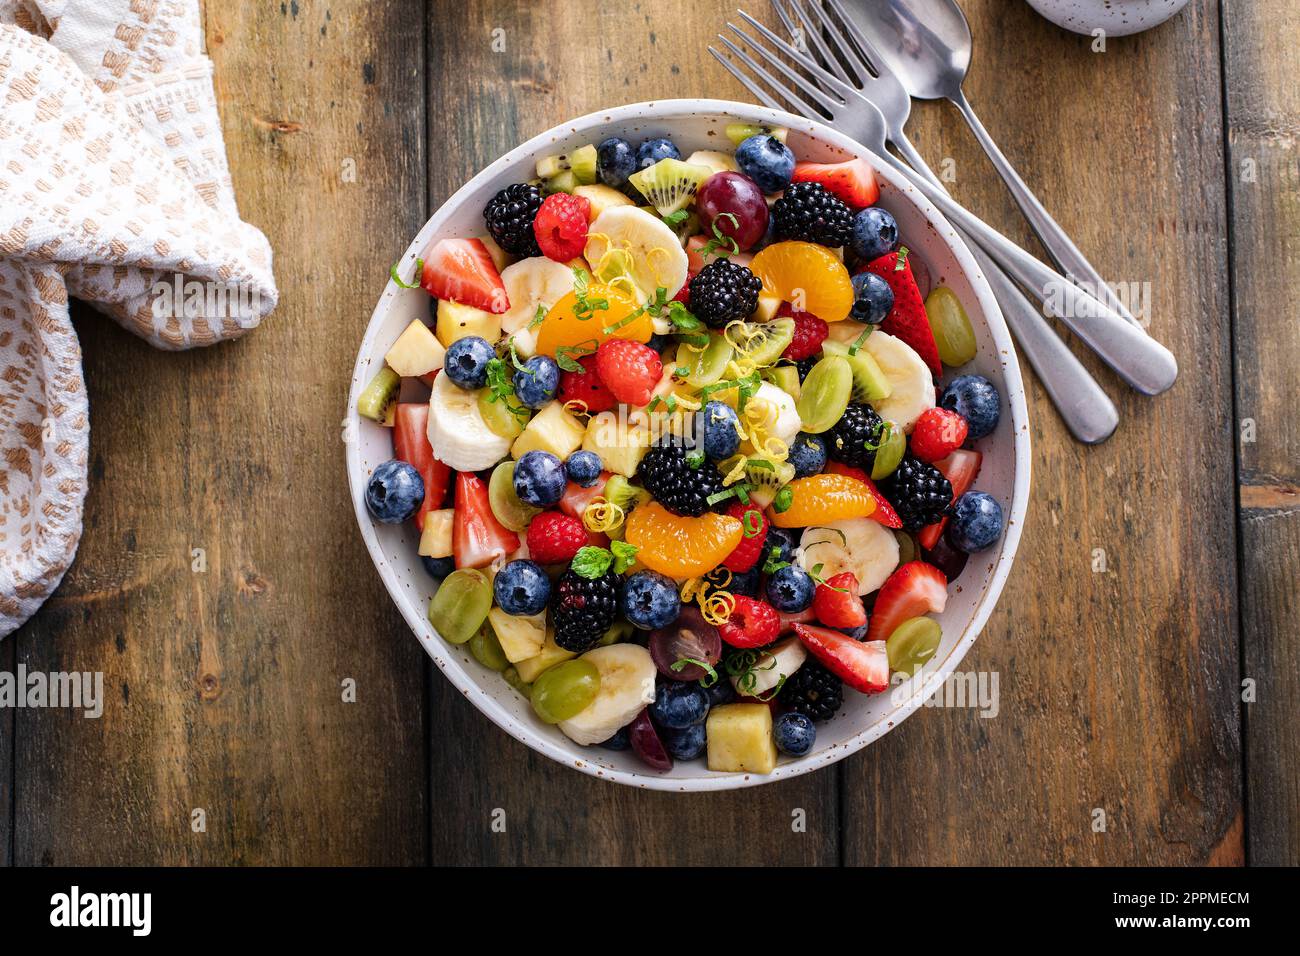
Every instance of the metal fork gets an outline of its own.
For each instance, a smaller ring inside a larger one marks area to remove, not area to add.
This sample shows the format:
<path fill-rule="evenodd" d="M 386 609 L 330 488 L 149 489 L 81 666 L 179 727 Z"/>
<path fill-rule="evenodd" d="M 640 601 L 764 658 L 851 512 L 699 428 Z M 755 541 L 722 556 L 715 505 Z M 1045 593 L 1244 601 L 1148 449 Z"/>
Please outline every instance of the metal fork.
<path fill-rule="evenodd" d="M 955 202 L 948 194 L 892 156 L 886 146 L 886 123 L 878 108 L 855 88 L 824 69 L 741 10 L 741 16 L 773 46 L 805 70 L 812 80 L 805 77 L 740 28 L 728 22 L 727 27 L 757 54 L 783 74 L 802 94 L 794 92 L 723 34 L 718 38 L 739 60 L 805 116 L 816 117 L 820 112 L 863 145 L 879 162 L 890 164 L 1028 290 L 1134 388 L 1147 394 L 1158 394 L 1171 386 L 1178 372 L 1173 354 L 1093 296 L 1068 281 Z M 725 56 L 711 46 L 712 54 L 765 104 L 781 110 L 778 102 Z M 819 104 L 820 110 L 809 105 L 808 99 Z"/>

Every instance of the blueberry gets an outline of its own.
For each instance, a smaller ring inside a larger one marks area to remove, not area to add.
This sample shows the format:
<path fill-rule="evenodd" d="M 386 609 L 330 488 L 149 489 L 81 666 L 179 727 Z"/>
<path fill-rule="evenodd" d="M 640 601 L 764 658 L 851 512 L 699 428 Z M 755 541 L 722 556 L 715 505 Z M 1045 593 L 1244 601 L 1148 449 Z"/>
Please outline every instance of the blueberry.
<path fill-rule="evenodd" d="M 720 674 L 719 679 L 705 690 L 711 706 L 710 708 L 737 701 L 739 696 L 730 680 L 724 674 Z"/>
<path fill-rule="evenodd" d="M 740 438 L 737 431 L 738 415 L 732 407 L 720 401 L 707 402 L 701 412 L 703 435 L 703 445 L 706 456 L 714 460 L 723 460 L 735 454 L 739 446 Z"/>
<path fill-rule="evenodd" d="M 787 461 L 795 467 L 795 478 L 809 477 L 822 471 L 826 465 L 827 453 L 825 441 L 820 436 L 801 432 L 796 437 L 789 448 Z"/>
<path fill-rule="evenodd" d="M 652 349 L 658 353 L 662 353 L 668 345 L 672 341 L 669 336 L 657 333 L 653 333 L 651 337 L 646 344 Z"/>
<path fill-rule="evenodd" d="M 564 464 L 568 479 L 585 488 L 593 486 L 599 478 L 602 468 L 601 458 L 595 453 L 588 451 L 578 451 L 571 454 Z"/>
<path fill-rule="evenodd" d="M 977 375 L 963 375 L 951 381 L 941 395 L 939 402 L 941 406 L 962 416 L 968 424 L 968 439 L 976 439 L 986 436 L 996 428 L 1000 415 L 999 395 L 995 387 L 984 377 Z"/>
<path fill-rule="evenodd" d="M 624 751 L 629 749 L 631 745 L 629 727 L 620 728 L 612 737 L 597 745 L 605 749 L 613 751 Z"/>
<path fill-rule="evenodd" d="M 636 163 L 637 169 L 645 169 L 664 159 L 670 158 L 677 160 L 681 159 L 681 151 L 667 138 L 652 138 L 642 142 L 636 151 Z"/>
<path fill-rule="evenodd" d="M 869 623 L 865 623 L 855 628 L 837 628 L 840 632 L 858 641 L 863 641 L 869 628 Z"/>
<path fill-rule="evenodd" d="M 676 585 L 669 577 L 654 571 L 646 570 L 637 572 L 626 579 L 620 599 L 620 608 L 625 617 L 635 626 L 645 630 L 654 630 L 671 624 L 679 616 L 681 605 L 680 596 Z"/>
<path fill-rule="evenodd" d="M 442 580 L 455 569 L 454 559 L 450 557 L 434 558 L 427 556 L 421 556 L 421 560 L 427 573 L 435 579 Z"/>
<path fill-rule="evenodd" d="M 893 307 L 895 298 L 893 290 L 883 278 L 871 272 L 862 272 L 853 276 L 852 283 L 855 298 L 850 310 L 850 317 L 857 321 L 875 325 L 882 323 Z"/>
<path fill-rule="evenodd" d="M 1001 507 L 995 498 L 985 492 L 973 491 L 964 494 L 957 500 L 948 534 L 950 542 L 959 550 L 969 553 L 986 550 L 1002 535 L 1004 521 Z"/>
<path fill-rule="evenodd" d="M 512 379 L 512 383 L 517 397 L 522 404 L 530 408 L 537 409 L 547 404 L 554 399 L 559 386 L 559 368 L 555 360 L 547 356 L 535 356 L 526 361 L 522 369 L 516 370 Z"/>
<path fill-rule="evenodd" d="M 681 730 L 665 730 L 661 737 L 666 750 L 675 760 L 693 760 L 703 755 L 707 746 L 706 729 L 703 724 L 696 724 Z"/>
<path fill-rule="evenodd" d="M 538 614 L 545 608 L 550 597 L 551 587 L 549 578 L 540 565 L 530 560 L 515 560 L 506 564 L 493 580 L 494 597 L 498 606 L 508 614 L 527 616 Z"/>
<path fill-rule="evenodd" d="M 627 140 L 617 137 L 611 137 L 602 141 L 597 148 L 597 168 L 599 177 L 604 184 L 618 189 L 625 185 L 629 176 L 637 170 L 636 152 Z"/>
<path fill-rule="evenodd" d="M 513 475 L 515 492 L 522 502 L 541 507 L 548 507 L 558 502 L 564 495 L 567 483 L 565 469 L 559 458 L 551 453 L 539 450 L 532 450 L 524 454 L 516 464 Z"/>
<path fill-rule="evenodd" d="M 412 517 L 421 505 L 425 494 L 424 483 L 418 471 L 410 464 L 397 460 L 391 460 L 377 466 L 367 483 L 365 498 L 368 509 L 374 518 L 383 523 L 395 524 L 403 522 Z"/>
<path fill-rule="evenodd" d="M 801 529 L 778 528 L 773 526 L 769 530 L 764 549 L 764 560 L 788 563 L 793 562 L 793 551 L 798 547 L 801 536 Z"/>
<path fill-rule="evenodd" d="M 797 613 L 807 609 L 812 603 L 815 594 L 816 586 L 811 576 L 803 569 L 796 565 L 789 565 L 774 572 L 769 578 L 767 586 L 768 601 L 779 611 L 790 613 Z"/>
<path fill-rule="evenodd" d="M 447 350 L 444 357 L 444 371 L 453 383 L 465 390 L 474 390 L 484 387 L 487 379 L 488 363 L 495 358 L 495 353 L 491 345 L 483 338 L 476 336 L 469 336 L 457 340 Z"/>
<path fill-rule="evenodd" d="M 743 141 L 735 151 L 735 160 L 741 171 L 753 179 L 763 192 L 769 194 L 781 191 L 790 185 L 795 165 L 794 153 L 776 137 L 766 134 L 756 134 Z"/>
<path fill-rule="evenodd" d="M 660 726 L 669 729 L 680 730 L 704 722 L 710 706 L 708 694 L 695 682 L 683 682 L 672 680 L 660 682 L 654 702 L 649 705 L 650 715 Z"/>
<path fill-rule="evenodd" d="M 813 721 L 806 715 L 795 712 L 788 712 L 779 716 L 774 723 L 773 734 L 776 747 L 787 755 L 798 757 L 804 756 L 810 752 L 815 744 L 816 730 Z"/>
<path fill-rule="evenodd" d="M 876 207 L 869 207 L 858 212 L 852 220 L 850 245 L 854 253 L 864 261 L 869 262 L 882 256 L 893 250 L 897 244 L 899 237 L 897 224 L 893 216 L 886 210 Z"/>

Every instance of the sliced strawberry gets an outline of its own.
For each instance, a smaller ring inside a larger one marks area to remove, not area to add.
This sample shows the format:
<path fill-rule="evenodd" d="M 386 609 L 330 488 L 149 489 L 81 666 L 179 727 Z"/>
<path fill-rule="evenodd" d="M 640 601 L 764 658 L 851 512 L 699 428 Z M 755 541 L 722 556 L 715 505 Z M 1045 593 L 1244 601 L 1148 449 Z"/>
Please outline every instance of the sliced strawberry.
<path fill-rule="evenodd" d="M 817 619 L 826 626 L 841 629 L 852 629 L 860 627 L 867 622 L 867 614 L 858 593 L 859 583 L 855 575 L 850 572 L 842 572 L 817 585 L 812 607 Z"/>
<path fill-rule="evenodd" d="M 836 461 L 829 461 L 823 470 L 827 473 L 832 473 L 854 478 L 864 483 L 876 501 L 876 508 L 869 517 L 888 528 L 895 529 L 902 528 L 903 522 L 891 504 L 879 490 L 875 483 L 864 470 Z"/>
<path fill-rule="evenodd" d="M 970 489 L 980 469 L 982 458 L 980 452 L 959 449 L 934 465 L 947 478 L 952 486 L 954 502 Z M 925 527 L 918 533 L 917 538 L 922 547 L 927 550 L 933 549 L 949 520 L 945 517 L 939 521 Z"/>
<path fill-rule="evenodd" d="M 780 633 L 785 634 L 791 632 L 796 624 L 810 624 L 816 622 L 816 616 L 811 606 L 801 612 L 778 612 L 781 626 Z"/>
<path fill-rule="evenodd" d="M 723 566 L 733 573 L 745 573 L 752 569 L 761 556 L 768 529 L 768 524 L 762 508 L 754 504 L 745 505 L 737 501 L 728 506 L 727 514 L 742 521 L 744 528 L 744 536 L 734 549 L 723 561 Z"/>
<path fill-rule="evenodd" d="M 947 580 L 943 573 L 930 564 L 919 560 L 903 564 L 887 579 L 877 595 L 866 636 L 869 641 L 884 641 L 906 620 L 929 613 L 941 613 L 946 605 L 947 593 Z"/>
<path fill-rule="evenodd" d="M 425 252 L 421 286 L 437 299 L 448 299 L 499 315 L 509 310 L 510 305 L 504 284 L 489 252 L 481 239 L 441 239 Z"/>
<path fill-rule="evenodd" d="M 557 506 L 563 513 L 576 518 L 581 518 L 586 508 L 592 500 L 603 494 L 606 484 L 612 473 L 607 471 L 603 471 L 596 482 L 590 488 L 585 488 L 571 481 L 567 483 L 566 490 Z"/>
<path fill-rule="evenodd" d="M 396 406 L 393 435 L 394 454 L 396 458 L 412 465 L 420 474 L 424 482 L 425 497 L 414 518 L 417 529 L 422 531 L 426 513 L 440 509 L 450 482 L 451 469 L 444 463 L 435 458 L 427 436 L 428 403 L 400 403 Z"/>
<path fill-rule="evenodd" d="M 871 206 L 878 200 L 880 193 L 872 168 L 864 159 L 856 159 L 845 162 L 830 164 L 803 162 L 796 163 L 792 178 L 792 182 L 816 182 L 854 209 Z"/>
<path fill-rule="evenodd" d="M 482 568 L 499 558 L 508 556 L 520 548 L 519 536 L 501 525 L 491 511 L 486 484 L 473 473 L 459 472 L 456 477 L 455 500 L 455 514 L 453 522 L 453 554 L 456 568 Z"/>
<path fill-rule="evenodd" d="M 860 642 L 838 631 L 816 626 L 797 624 L 794 629 L 801 642 L 825 667 L 853 688 L 867 694 L 878 693 L 888 688 L 889 670 L 886 646 L 883 641 Z"/>
<path fill-rule="evenodd" d="M 916 351 L 936 376 L 942 375 L 942 366 L 923 300 L 907 259 L 905 248 L 877 258 L 858 271 L 870 271 L 884 278 L 894 292 L 895 299 L 893 307 L 882 323 L 881 330 L 900 339 Z"/>

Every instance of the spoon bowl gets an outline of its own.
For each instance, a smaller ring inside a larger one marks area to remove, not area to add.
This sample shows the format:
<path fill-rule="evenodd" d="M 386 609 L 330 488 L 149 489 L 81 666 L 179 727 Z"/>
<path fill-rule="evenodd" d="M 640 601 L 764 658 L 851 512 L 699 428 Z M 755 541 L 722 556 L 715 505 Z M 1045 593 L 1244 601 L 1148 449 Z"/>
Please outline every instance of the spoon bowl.
<path fill-rule="evenodd" d="M 876 40 L 876 50 L 884 69 L 891 70 L 914 99 L 956 99 L 970 64 L 973 41 L 969 24 L 957 4 L 948 0 L 879 0 L 871 3 L 844 3 L 843 7 L 865 33 Z"/>

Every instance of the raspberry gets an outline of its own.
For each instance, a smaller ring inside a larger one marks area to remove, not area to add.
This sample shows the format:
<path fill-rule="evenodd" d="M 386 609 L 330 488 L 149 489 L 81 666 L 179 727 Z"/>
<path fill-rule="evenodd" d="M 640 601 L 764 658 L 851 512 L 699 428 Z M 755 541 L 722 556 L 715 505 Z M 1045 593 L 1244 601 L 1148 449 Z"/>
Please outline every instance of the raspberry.
<path fill-rule="evenodd" d="M 941 407 L 933 407 L 922 413 L 916 421 L 911 438 L 911 450 L 913 455 L 925 462 L 932 463 L 942 460 L 962 445 L 966 439 L 968 431 L 967 422 L 957 413 Z"/>
<path fill-rule="evenodd" d="M 588 544 L 588 532 L 580 519 L 556 511 L 546 511 L 534 517 L 527 530 L 526 542 L 530 559 L 544 565 L 566 563 L 572 560 L 579 550 Z"/>
<path fill-rule="evenodd" d="M 619 402 L 639 407 L 647 405 L 651 399 L 654 389 L 660 382 L 663 370 L 659 354 L 647 345 L 633 341 L 616 339 L 603 342 L 596 353 L 596 370 L 602 382 Z"/>
<path fill-rule="evenodd" d="M 736 574 L 747 572 L 753 568 L 762 554 L 767 532 L 767 522 L 762 509 L 753 504 L 746 505 L 738 501 L 732 503 L 727 510 L 727 514 L 742 521 L 745 527 L 745 535 L 733 551 L 722 562 L 725 568 Z"/>
<path fill-rule="evenodd" d="M 583 371 L 562 371 L 557 397 L 562 404 L 574 400 L 583 402 L 590 413 L 596 413 L 613 409 L 617 405 L 617 401 L 602 381 L 596 369 L 596 354 L 589 354 L 577 360 Z"/>
<path fill-rule="evenodd" d="M 793 361 L 799 361 L 813 356 L 820 352 L 822 344 L 829 334 L 829 325 L 811 313 L 788 311 L 784 305 L 778 314 L 792 316 L 795 326 L 792 340 L 783 353 L 784 357 Z"/>
<path fill-rule="evenodd" d="M 820 622 L 829 627 L 840 629 L 851 629 L 859 627 L 867 622 L 867 616 L 858 592 L 859 582 L 852 572 L 842 572 L 817 585 L 812 607 L 814 613 Z"/>
<path fill-rule="evenodd" d="M 547 197 L 542 203 L 533 222 L 533 230 L 540 250 L 547 258 L 560 262 L 567 262 L 581 255 L 585 247 L 588 229 L 589 201 L 584 197 L 562 193 L 556 193 Z"/>
<path fill-rule="evenodd" d="M 673 301 L 677 301 L 685 305 L 689 306 L 690 296 L 690 280 L 694 278 L 695 273 L 688 273 L 687 281 L 673 297 Z"/>
<path fill-rule="evenodd" d="M 781 631 L 781 621 L 778 613 L 770 604 L 741 595 L 734 595 L 735 605 L 727 621 L 719 626 L 719 633 L 723 641 L 734 647 L 743 648 L 761 647 L 775 641 Z"/>

